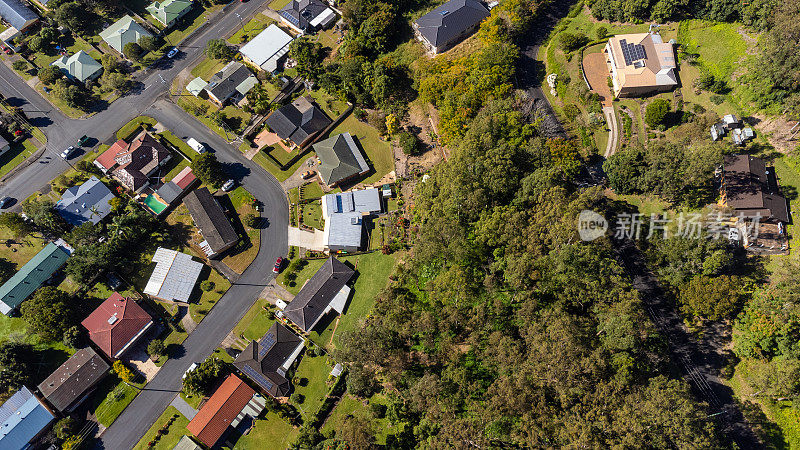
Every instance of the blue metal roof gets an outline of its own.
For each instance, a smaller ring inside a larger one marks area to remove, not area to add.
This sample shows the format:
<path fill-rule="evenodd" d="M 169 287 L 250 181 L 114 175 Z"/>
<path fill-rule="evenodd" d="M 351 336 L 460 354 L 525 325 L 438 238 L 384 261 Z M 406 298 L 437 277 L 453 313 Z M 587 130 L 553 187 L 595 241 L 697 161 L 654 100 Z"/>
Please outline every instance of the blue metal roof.
<path fill-rule="evenodd" d="M 31 10 L 18 0 L 0 0 L 0 16 L 7 21 L 10 25 L 18 30 L 22 30 L 32 21 L 38 20 L 38 16 Z"/>
<path fill-rule="evenodd" d="M 17 450 L 25 449 L 31 441 L 51 423 L 55 417 L 32 393 L 27 387 L 23 387 L 0 407 L 0 417 L 3 421 L 0 427 L 0 449 Z"/>

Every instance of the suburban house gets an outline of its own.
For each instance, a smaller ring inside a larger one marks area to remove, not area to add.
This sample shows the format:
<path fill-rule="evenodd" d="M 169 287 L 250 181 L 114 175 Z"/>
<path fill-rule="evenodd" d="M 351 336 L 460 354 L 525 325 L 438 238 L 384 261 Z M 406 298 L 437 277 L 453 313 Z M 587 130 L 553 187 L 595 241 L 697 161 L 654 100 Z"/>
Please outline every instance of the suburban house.
<path fill-rule="evenodd" d="M 334 257 L 330 257 L 303 287 L 295 297 L 283 310 L 283 314 L 304 332 L 309 333 L 323 316 L 331 311 L 335 311 L 339 314 L 343 314 L 351 289 L 347 284 L 354 275 L 355 271 Z"/>
<path fill-rule="evenodd" d="M 96 159 L 94 164 L 105 173 L 112 172 L 112 176 L 129 189 L 137 193 L 141 191 L 150 184 L 150 178 L 171 159 L 171 153 L 156 139 L 144 130 L 129 143 L 123 140 L 118 141 Z"/>
<path fill-rule="evenodd" d="M 216 448 L 215 444 L 223 437 L 230 427 L 236 428 L 247 415 L 254 418 L 259 416 L 265 407 L 266 400 L 234 374 L 230 374 L 221 385 L 201 408 L 187 426 L 188 430 L 202 443 L 211 448 Z"/>
<path fill-rule="evenodd" d="M 21 33 L 25 32 L 39 21 L 39 16 L 29 8 L 20 0 L 0 0 L 0 17 L 12 27 Z"/>
<path fill-rule="evenodd" d="M 152 259 L 156 266 L 143 292 L 153 297 L 164 301 L 188 303 L 191 294 L 203 268 L 203 264 L 193 260 L 191 255 L 160 247 L 156 251 Z"/>
<path fill-rule="evenodd" d="M 27 449 L 38 439 L 46 434 L 51 423 L 55 420 L 55 416 L 27 387 L 23 386 L 13 395 L 0 406 L 0 449 Z"/>
<path fill-rule="evenodd" d="M 60 68 L 63 73 L 70 79 L 83 83 L 87 80 L 95 80 L 100 76 L 103 70 L 102 64 L 95 60 L 85 51 L 82 50 L 69 57 L 62 56 L 54 61 L 51 65 Z"/>
<path fill-rule="evenodd" d="M 88 396 L 99 382 L 109 373 L 110 365 L 90 346 L 79 350 L 66 361 L 38 386 L 39 391 L 47 402 L 61 413 L 69 413 L 76 409 Z"/>
<path fill-rule="evenodd" d="M 4 154 L 7 151 L 11 148 L 10 144 L 6 139 L 1 136 L 0 137 L 0 155 Z"/>
<path fill-rule="evenodd" d="M 355 139 L 348 132 L 330 137 L 313 145 L 315 151 L 320 162 L 318 173 L 323 183 L 331 187 L 336 186 L 368 172 L 370 168 Z"/>
<path fill-rule="evenodd" d="M 167 28 L 172 26 L 192 9 L 194 3 L 190 0 L 165 0 L 161 2 L 156 1 L 146 7 L 146 10 L 156 19 Z"/>
<path fill-rule="evenodd" d="M 151 36 L 151 34 L 140 25 L 129 15 L 126 15 L 98 34 L 109 46 L 121 54 L 123 54 L 125 45 L 132 42 L 137 43 L 144 36 Z"/>
<path fill-rule="evenodd" d="M 235 245 L 238 241 L 239 237 L 218 201 L 206 187 L 191 192 L 185 197 L 184 202 L 194 222 L 204 239 L 200 246 L 206 255 L 210 257 L 216 257 Z"/>
<path fill-rule="evenodd" d="M 277 134 L 279 138 L 302 148 L 333 122 L 309 97 L 299 97 L 290 104 L 277 109 L 267 117 L 266 122 L 270 130 Z"/>
<path fill-rule="evenodd" d="M 49 11 L 48 4 L 51 0 L 34 0 L 34 2 L 40 6 L 42 8 Z"/>
<path fill-rule="evenodd" d="M 110 358 L 118 358 L 141 338 L 153 324 L 151 316 L 138 304 L 132 299 L 122 297 L 119 293 L 115 292 L 85 319 L 81 322 L 82 326 L 88 330 L 90 339 Z"/>
<path fill-rule="evenodd" d="M 774 169 L 767 168 L 764 160 L 756 157 L 744 154 L 726 155 L 724 158 L 720 205 L 733 209 L 734 215 L 741 215 L 746 218 L 752 218 L 759 217 L 759 222 L 774 223 L 789 223 L 788 205 L 786 199 L 781 195 Z"/>
<path fill-rule="evenodd" d="M 321 198 L 322 208 L 322 215 L 325 219 L 324 234 L 324 247 L 333 252 L 341 251 L 350 252 L 357 251 L 362 247 L 363 239 L 363 217 L 382 212 L 382 202 L 379 190 L 375 188 L 325 195 Z"/>
<path fill-rule="evenodd" d="M 313 32 L 318 29 L 325 29 L 336 21 L 336 15 L 334 11 L 325 4 L 319 0 L 291 0 L 278 12 L 282 21 L 297 32 L 301 34 Z"/>
<path fill-rule="evenodd" d="M 191 167 L 187 166 L 180 171 L 172 180 L 163 184 L 156 190 L 154 195 L 162 202 L 167 205 L 171 205 L 178 200 L 197 182 L 197 178 L 193 173 Z"/>
<path fill-rule="evenodd" d="M 24 265 L 7 281 L 0 288 L 0 312 L 8 316 L 37 289 L 65 264 L 69 256 L 68 251 L 60 246 L 50 242 L 30 260 Z"/>
<path fill-rule="evenodd" d="M 271 73 L 277 71 L 279 62 L 289 52 L 289 46 L 293 39 L 293 37 L 274 24 L 271 24 L 263 31 L 239 49 L 245 61 L 267 72 Z"/>
<path fill-rule="evenodd" d="M 111 211 L 111 207 L 109 203 L 115 196 L 101 180 L 93 175 L 89 180 L 78 186 L 74 186 L 67 189 L 62 195 L 61 199 L 55 205 L 55 209 L 67 223 L 76 226 L 89 222 L 96 224 L 106 217 Z"/>
<path fill-rule="evenodd" d="M 236 61 L 230 61 L 223 69 L 212 76 L 204 89 L 214 103 L 221 106 L 230 99 L 234 99 L 244 97 L 254 86 L 258 84 L 258 80 L 244 64 Z"/>
<path fill-rule="evenodd" d="M 607 64 L 612 78 L 612 89 L 615 97 L 619 98 L 640 96 L 654 93 L 670 91 L 678 85 L 678 79 L 676 71 L 676 57 L 673 43 L 664 43 L 660 35 L 654 32 L 611 36 L 604 49 Z"/>
<path fill-rule="evenodd" d="M 479 27 L 481 22 L 490 15 L 489 11 L 483 3 L 477 0 L 450 0 L 421 17 L 413 25 L 416 37 L 422 42 L 431 54 L 435 55 L 448 50 L 467 37 L 473 34 Z"/>
<path fill-rule="evenodd" d="M 260 386 L 270 395 L 277 398 L 287 397 L 291 388 L 290 380 L 285 375 L 304 348 L 305 341 L 280 323 L 276 322 L 259 341 L 252 341 L 233 363 L 238 370 Z"/>

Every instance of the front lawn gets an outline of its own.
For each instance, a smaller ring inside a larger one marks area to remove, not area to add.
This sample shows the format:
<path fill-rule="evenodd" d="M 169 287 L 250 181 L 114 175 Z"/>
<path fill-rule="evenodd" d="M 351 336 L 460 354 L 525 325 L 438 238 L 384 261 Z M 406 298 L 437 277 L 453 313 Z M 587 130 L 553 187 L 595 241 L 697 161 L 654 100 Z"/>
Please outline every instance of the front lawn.
<path fill-rule="evenodd" d="M 182 437 L 182 436 L 190 434 L 186 428 L 189 422 L 175 407 L 170 405 L 136 445 L 133 450 L 155 449 L 172 450 Z M 155 444 L 149 446 L 150 441 Z"/>
<path fill-rule="evenodd" d="M 95 404 L 90 407 L 90 411 L 92 411 L 96 417 L 98 422 L 105 427 L 110 426 L 139 393 L 139 390 L 128 385 L 119 379 L 116 375 L 113 374 L 108 376 L 95 392 L 94 397 Z"/>
<path fill-rule="evenodd" d="M 228 251 L 222 261 L 229 267 L 236 272 L 240 274 L 251 264 L 257 255 L 260 247 L 260 232 L 259 225 L 255 228 L 250 227 L 246 223 L 245 217 L 252 215 L 258 217 L 259 213 L 254 208 L 252 202 L 253 196 L 247 191 L 243 187 L 239 186 L 228 194 L 233 210 L 237 212 L 237 217 L 232 220 L 232 224 L 240 237 L 240 241 L 232 248 Z"/>
<path fill-rule="evenodd" d="M 244 44 L 256 36 L 271 24 L 275 23 L 275 21 L 268 17 L 260 13 L 252 19 L 242 27 L 239 28 L 231 37 L 227 39 L 227 43 L 234 45 Z"/>
<path fill-rule="evenodd" d="M 142 124 L 146 124 L 150 127 L 156 125 L 157 121 L 150 117 L 144 116 L 140 116 L 135 118 L 130 121 L 125 125 L 118 130 L 117 134 L 117 139 L 124 139 L 126 140 L 134 136 L 132 134 L 141 128 Z"/>
<path fill-rule="evenodd" d="M 262 450 L 266 448 L 282 449 L 289 448 L 291 444 L 295 441 L 299 431 L 281 418 L 274 412 L 265 413 L 264 419 L 254 421 L 254 425 L 247 435 L 243 435 L 236 440 L 234 436 L 230 440 L 235 440 L 235 444 L 234 448 L 238 450 Z"/>
<path fill-rule="evenodd" d="M 0 156 L 0 177 L 5 175 L 20 164 L 28 157 L 38 150 L 28 138 L 21 143 L 16 143 L 11 146 L 11 148 Z"/>

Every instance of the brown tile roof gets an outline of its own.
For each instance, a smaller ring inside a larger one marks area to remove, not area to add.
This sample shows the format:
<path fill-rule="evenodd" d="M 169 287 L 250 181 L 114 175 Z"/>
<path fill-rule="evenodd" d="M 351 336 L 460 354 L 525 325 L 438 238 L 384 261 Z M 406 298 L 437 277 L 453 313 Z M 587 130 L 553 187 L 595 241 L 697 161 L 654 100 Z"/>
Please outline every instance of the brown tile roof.
<path fill-rule="evenodd" d="M 127 144 L 124 140 L 118 140 L 108 149 L 99 156 L 97 157 L 95 161 L 108 171 L 117 164 L 115 160 L 118 154 L 126 148 Z"/>
<path fill-rule="evenodd" d="M 89 332 L 90 339 L 110 357 L 115 358 L 130 344 L 133 339 L 138 338 L 139 334 L 150 326 L 152 322 L 150 315 L 132 299 L 125 299 L 119 293 L 115 292 L 85 319 L 81 323 Z"/>
<path fill-rule="evenodd" d="M 741 213 L 748 217 L 760 215 L 762 219 L 770 219 L 785 222 L 789 222 L 787 202 L 785 198 L 780 194 L 774 174 L 771 180 L 770 171 L 762 159 L 748 155 L 741 155 L 729 155 L 724 158 L 723 181 L 726 205 L 734 209 L 737 213 Z"/>
<path fill-rule="evenodd" d="M 115 156 L 115 161 L 120 165 L 113 171 L 129 189 L 136 191 L 146 184 L 148 180 L 147 176 L 165 160 L 170 156 L 169 151 L 157 140 L 146 131 L 142 131 L 136 138 Z"/>
<path fill-rule="evenodd" d="M 215 253 L 219 253 L 229 248 L 239 240 L 238 236 L 225 213 L 215 197 L 211 194 L 207 188 L 204 187 L 191 192 L 184 198 L 184 202 L 195 224 L 210 247 Z"/>
<path fill-rule="evenodd" d="M 89 390 L 95 386 L 108 372 L 110 366 L 101 356 L 89 346 L 78 351 L 41 383 L 38 388 L 46 400 L 62 413 L 67 410 Z"/>
<path fill-rule="evenodd" d="M 234 374 L 230 374 L 222 384 L 188 424 L 186 428 L 203 443 L 212 448 L 226 431 L 232 422 L 250 401 L 255 393 L 255 391 Z"/>

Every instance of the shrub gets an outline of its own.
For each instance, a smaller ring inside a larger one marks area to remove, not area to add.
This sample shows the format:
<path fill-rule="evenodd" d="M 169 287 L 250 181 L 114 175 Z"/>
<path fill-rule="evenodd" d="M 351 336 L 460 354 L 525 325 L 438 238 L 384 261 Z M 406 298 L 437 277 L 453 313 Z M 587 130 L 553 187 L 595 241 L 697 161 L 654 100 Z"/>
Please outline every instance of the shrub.
<path fill-rule="evenodd" d="M 138 62 L 142 51 L 142 47 L 138 43 L 134 42 L 128 42 L 123 48 L 123 54 L 128 58 L 134 61 Z"/>
<path fill-rule="evenodd" d="M 568 53 L 576 50 L 580 48 L 589 42 L 589 38 L 581 33 L 564 32 L 560 36 L 560 45 L 563 51 Z"/>
<path fill-rule="evenodd" d="M 166 354 L 166 348 L 162 340 L 158 339 L 154 339 L 149 343 L 147 348 L 147 352 L 150 356 L 157 357 L 162 356 Z"/>
<path fill-rule="evenodd" d="M 601 27 L 597 28 L 596 33 L 597 38 L 601 40 L 607 37 L 608 35 L 608 29 L 604 26 L 599 26 Z"/>
<path fill-rule="evenodd" d="M 27 69 L 28 68 L 28 64 L 26 61 L 22 60 L 16 60 L 12 65 L 13 69 L 14 69 L 18 71 L 23 71 Z"/>
<path fill-rule="evenodd" d="M 385 417 L 387 409 L 386 405 L 385 405 L 378 403 L 374 403 L 374 402 L 370 404 L 370 409 L 372 413 L 376 418 L 381 419 Z"/>
<path fill-rule="evenodd" d="M 716 105 L 720 105 L 721 104 L 725 101 L 725 96 L 715 94 L 710 96 L 710 101 Z"/>
<path fill-rule="evenodd" d="M 291 397 L 291 401 L 294 403 L 298 404 L 302 404 L 305 400 L 305 396 L 302 394 L 295 392 L 297 393 L 292 394 Z"/>
<path fill-rule="evenodd" d="M 215 285 L 216 284 L 212 281 L 208 280 L 204 280 L 200 285 L 202 291 L 209 292 L 214 289 Z"/>
<path fill-rule="evenodd" d="M 670 102 L 665 99 L 656 99 L 646 106 L 645 121 L 650 128 L 656 128 L 665 124 L 665 120 L 670 111 Z"/>
<path fill-rule="evenodd" d="M 563 112 L 566 117 L 571 121 L 575 120 L 575 118 L 579 116 L 581 112 L 579 108 L 575 105 L 573 104 L 569 104 L 564 106 Z"/>
<path fill-rule="evenodd" d="M 415 155 L 419 153 L 420 147 L 420 142 L 416 135 L 406 131 L 399 134 L 399 144 L 405 154 L 410 155 Z"/>
<path fill-rule="evenodd" d="M 244 217 L 243 221 L 245 225 L 251 228 L 255 228 L 258 224 L 260 217 L 257 216 L 253 214 L 249 214 Z"/>
<path fill-rule="evenodd" d="M 38 73 L 39 80 L 45 85 L 49 85 L 53 83 L 62 77 L 62 71 L 57 67 L 49 66 L 41 69 Z"/>
<path fill-rule="evenodd" d="M 134 376 L 133 372 L 119 360 L 118 360 L 113 363 L 113 368 L 114 372 L 118 375 L 120 379 L 126 382 L 131 382 Z"/>

